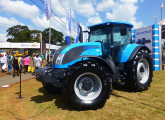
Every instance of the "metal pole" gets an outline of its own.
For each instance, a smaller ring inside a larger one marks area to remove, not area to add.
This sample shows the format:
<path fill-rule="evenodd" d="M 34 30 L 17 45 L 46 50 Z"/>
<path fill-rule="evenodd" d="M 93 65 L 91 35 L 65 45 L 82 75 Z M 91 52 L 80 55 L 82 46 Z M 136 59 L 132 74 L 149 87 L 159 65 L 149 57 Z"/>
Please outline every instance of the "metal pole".
<path fill-rule="evenodd" d="M 21 69 L 20 71 L 20 100 L 21 98 Z"/>
<path fill-rule="evenodd" d="M 162 15 L 163 3 L 160 4 L 161 12 L 161 22 L 162 20 Z"/>
<path fill-rule="evenodd" d="M 20 93 L 18 98 L 16 99 L 20 99 L 25 98 L 21 96 L 22 92 L 21 94 L 21 69 L 19 70 L 20 72 Z"/>
<path fill-rule="evenodd" d="M 41 56 L 42 54 L 42 33 L 40 33 L 40 37 L 41 47 Z"/>
<path fill-rule="evenodd" d="M 153 17 L 155 21 L 155 25 L 156 23 L 157 16 L 154 12 Z"/>
<path fill-rule="evenodd" d="M 162 7 L 161 9 L 161 22 L 162 20 Z"/>
<path fill-rule="evenodd" d="M 49 27 L 49 63 L 50 61 L 50 49 L 51 37 L 51 0 L 50 1 L 50 14 Z"/>

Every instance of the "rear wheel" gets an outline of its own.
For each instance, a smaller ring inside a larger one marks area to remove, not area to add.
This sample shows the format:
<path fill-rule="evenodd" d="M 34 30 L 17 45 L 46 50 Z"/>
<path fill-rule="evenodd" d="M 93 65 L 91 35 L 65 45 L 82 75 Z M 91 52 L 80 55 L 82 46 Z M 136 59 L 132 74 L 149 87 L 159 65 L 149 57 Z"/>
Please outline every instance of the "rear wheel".
<path fill-rule="evenodd" d="M 108 78 L 103 70 L 105 68 L 101 67 L 99 69 L 99 66 L 97 64 L 90 61 L 86 61 L 85 63 L 79 63 L 75 65 L 76 67 L 72 66 L 70 70 L 69 69 L 66 75 L 67 75 L 63 83 L 62 89 L 63 87 L 63 92 L 66 98 L 70 105 L 73 105 L 73 107 L 80 110 L 93 109 L 97 109 L 103 107 L 105 103 L 107 98 L 109 98 L 111 90 L 111 84 L 112 83 L 108 82 Z"/>
<path fill-rule="evenodd" d="M 134 91 L 140 91 L 147 90 L 150 85 L 151 81 L 152 83 L 153 69 L 152 60 L 150 55 L 149 54 L 147 50 L 142 50 L 138 51 L 136 55 L 134 57 L 130 62 L 126 63 L 125 68 L 126 73 L 125 76 L 125 83 L 127 88 Z"/>

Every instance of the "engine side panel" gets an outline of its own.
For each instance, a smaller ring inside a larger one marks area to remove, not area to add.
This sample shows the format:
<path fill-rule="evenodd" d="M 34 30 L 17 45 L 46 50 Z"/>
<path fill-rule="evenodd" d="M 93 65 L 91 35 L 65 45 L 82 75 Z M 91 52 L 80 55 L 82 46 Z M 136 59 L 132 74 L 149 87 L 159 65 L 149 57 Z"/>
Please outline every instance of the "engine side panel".
<path fill-rule="evenodd" d="M 55 61 L 57 58 L 58 57 L 56 54 L 53 56 L 57 56 L 57 57 L 54 57 L 53 68 L 67 68 L 77 62 L 82 60 L 82 58 L 85 59 L 87 59 L 87 57 L 92 56 L 102 56 L 102 54 L 101 43 L 97 42 L 90 42 L 86 43 L 82 43 L 74 44 L 64 48 L 64 49 L 60 51 L 62 53 L 58 53 L 58 52 L 57 50 L 58 55 L 60 54 L 64 54 L 63 61 L 62 59 L 62 63 L 61 65 L 57 65 L 56 66 Z"/>

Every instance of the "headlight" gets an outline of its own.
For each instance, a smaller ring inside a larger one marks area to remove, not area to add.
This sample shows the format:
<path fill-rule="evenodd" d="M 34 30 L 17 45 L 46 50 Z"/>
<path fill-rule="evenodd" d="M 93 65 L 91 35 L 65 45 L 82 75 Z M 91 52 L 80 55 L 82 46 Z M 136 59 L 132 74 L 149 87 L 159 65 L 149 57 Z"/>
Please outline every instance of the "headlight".
<path fill-rule="evenodd" d="M 63 57 L 64 57 L 64 54 L 59 54 L 56 60 L 56 65 L 61 65 Z"/>

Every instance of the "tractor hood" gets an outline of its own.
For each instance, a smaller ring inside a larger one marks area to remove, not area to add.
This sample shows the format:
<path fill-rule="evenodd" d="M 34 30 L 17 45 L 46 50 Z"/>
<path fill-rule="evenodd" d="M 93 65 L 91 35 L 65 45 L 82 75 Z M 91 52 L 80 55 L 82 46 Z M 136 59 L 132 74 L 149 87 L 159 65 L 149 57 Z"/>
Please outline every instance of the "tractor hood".
<path fill-rule="evenodd" d="M 102 56 L 102 54 L 101 43 L 99 42 L 88 42 L 86 43 L 81 43 L 73 44 L 61 47 L 61 48 L 56 51 L 53 57 L 53 68 L 67 68 L 75 63 L 79 61 L 81 61 L 82 58 L 85 59 L 89 58 L 87 57 Z"/>

